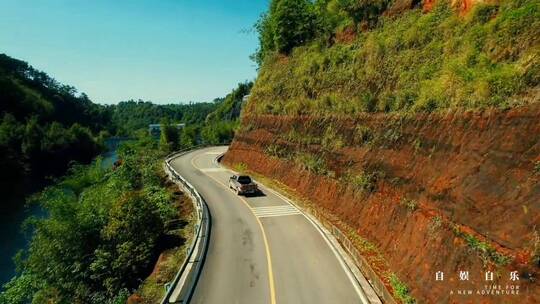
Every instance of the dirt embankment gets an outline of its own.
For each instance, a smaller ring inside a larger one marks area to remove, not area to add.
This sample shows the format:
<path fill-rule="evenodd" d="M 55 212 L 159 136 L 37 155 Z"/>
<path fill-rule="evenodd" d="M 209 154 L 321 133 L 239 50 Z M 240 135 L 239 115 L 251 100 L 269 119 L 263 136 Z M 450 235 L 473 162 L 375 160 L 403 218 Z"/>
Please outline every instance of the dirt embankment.
<path fill-rule="evenodd" d="M 331 214 L 355 229 L 357 234 L 376 245 L 386 260 L 391 271 L 409 286 L 411 295 L 421 303 L 540 303 L 540 297 L 540 135 L 540 106 L 536 105 L 506 111 L 460 112 L 406 116 L 379 114 L 343 118 L 327 117 L 244 116 L 241 131 L 236 137 L 224 159 L 229 164 L 245 163 L 249 169 L 282 182 L 319 207 L 321 211 Z M 500 285 L 504 294 L 513 286 L 519 285 L 519 295 L 483 295 L 496 290 L 486 290 L 486 285 Z M 494 281 L 485 281 L 485 271 L 494 271 Z M 469 280 L 460 280 L 459 271 L 469 271 Z M 444 281 L 435 281 L 436 271 L 444 272 Z M 512 271 L 517 271 L 519 281 L 510 280 Z M 459 295 L 460 290 L 473 294 Z"/>

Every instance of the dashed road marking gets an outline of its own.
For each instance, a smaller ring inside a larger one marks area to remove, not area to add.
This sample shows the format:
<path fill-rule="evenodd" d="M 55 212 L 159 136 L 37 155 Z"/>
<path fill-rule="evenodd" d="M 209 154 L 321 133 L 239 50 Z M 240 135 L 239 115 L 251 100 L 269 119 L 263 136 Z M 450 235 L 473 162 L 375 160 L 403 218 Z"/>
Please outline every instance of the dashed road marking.
<path fill-rule="evenodd" d="M 212 155 L 216 155 L 223 154 L 223 152 L 215 151 L 209 151 L 211 152 L 206 152 L 203 154 Z"/>
<path fill-rule="evenodd" d="M 227 169 L 221 168 L 203 168 L 199 169 L 200 171 L 205 172 L 219 172 L 228 171 Z"/>
<path fill-rule="evenodd" d="M 267 217 L 288 216 L 291 215 L 301 215 L 302 213 L 295 207 L 291 205 L 277 205 L 279 206 L 257 207 L 251 208 L 253 212 L 256 216 L 260 218 Z"/>

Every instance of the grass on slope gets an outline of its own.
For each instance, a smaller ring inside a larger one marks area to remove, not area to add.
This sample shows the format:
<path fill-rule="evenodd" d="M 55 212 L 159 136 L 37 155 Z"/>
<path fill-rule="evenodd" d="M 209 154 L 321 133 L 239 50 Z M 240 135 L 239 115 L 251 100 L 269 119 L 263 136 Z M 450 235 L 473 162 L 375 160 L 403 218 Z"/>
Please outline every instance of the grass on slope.
<path fill-rule="evenodd" d="M 488 5 L 478 5 L 465 17 L 458 16 L 444 1 L 431 12 L 425 14 L 419 9 L 411 10 L 395 18 L 385 17 L 373 31 L 361 33 L 352 44 L 335 44 L 329 48 L 319 41 L 297 48 L 287 57 L 280 55 L 270 56 L 263 65 L 253 89 L 249 106 L 251 113 L 282 114 L 349 114 L 380 111 L 433 111 L 449 108 L 460 108 L 507 107 L 526 102 L 538 88 L 540 80 L 540 3 L 536 0 L 503 0 L 500 6 Z"/>

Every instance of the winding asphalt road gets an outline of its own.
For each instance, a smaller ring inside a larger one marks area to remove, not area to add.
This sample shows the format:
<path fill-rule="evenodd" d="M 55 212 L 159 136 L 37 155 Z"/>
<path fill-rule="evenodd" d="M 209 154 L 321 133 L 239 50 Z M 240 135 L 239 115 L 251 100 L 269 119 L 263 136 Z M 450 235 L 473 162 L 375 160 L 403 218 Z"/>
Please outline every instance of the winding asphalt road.
<path fill-rule="evenodd" d="M 255 197 L 238 196 L 228 188 L 227 183 L 232 172 L 213 162 L 217 156 L 226 151 L 227 147 L 213 147 L 194 151 L 172 160 L 171 165 L 198 190 L 207 203 L 210 211 L 212 224 L 208 250 L 204 266 L 190 303 L 218 304 L 228 303 L 265 304 L 303 304 L 330 304 L 367 303 L 364 293 L 336 253 L 316 227 L 296 208 L 267 189 L 263 188 L 263 195 Z"/>

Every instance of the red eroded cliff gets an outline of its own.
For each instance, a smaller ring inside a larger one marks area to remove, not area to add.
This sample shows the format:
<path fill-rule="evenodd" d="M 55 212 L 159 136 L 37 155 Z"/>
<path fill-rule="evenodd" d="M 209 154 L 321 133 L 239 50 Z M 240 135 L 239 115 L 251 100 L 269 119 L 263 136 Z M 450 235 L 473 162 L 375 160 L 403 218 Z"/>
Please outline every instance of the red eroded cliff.
<path fill-rule="evenodd" d="M 408 115 L 368 114 L 351 117 L 328 117 L 245 115 L 239 132 L 224 158 L 225 163 L 232 165 L 243 163 L 248 169 L 276 180 L 294 189 L 295 193 L 316 205 L 320 211 L 339 219 L 355 230 L 357 234 L 377 246 L 388 263 L 390 270 L 409 286 L 412 295 L 421 303 L 539 303 L 540 219 L 540 105 L 534 105 L 508 110 L 494 110 Z M 519 285 L 519 295 L 485 295 L 485 285 L 499 284 L 503 289 Z M 495 271 L 495 281 L 485 281 L 485 271 Z M 469 271 L 469 281 L 460 281 L 458 271 Z M 446 273 L 444 282 L 434 280 L 437 270 Z M 519 281 L 510 280 L 511 271 L 517 271 Z M 472 290 L 472 295 L 458 295 L 458 290 Z"/>

